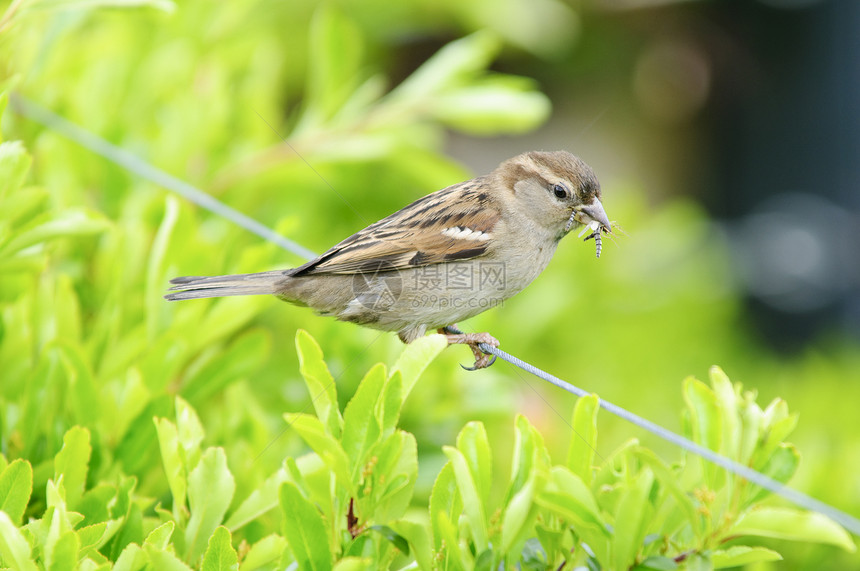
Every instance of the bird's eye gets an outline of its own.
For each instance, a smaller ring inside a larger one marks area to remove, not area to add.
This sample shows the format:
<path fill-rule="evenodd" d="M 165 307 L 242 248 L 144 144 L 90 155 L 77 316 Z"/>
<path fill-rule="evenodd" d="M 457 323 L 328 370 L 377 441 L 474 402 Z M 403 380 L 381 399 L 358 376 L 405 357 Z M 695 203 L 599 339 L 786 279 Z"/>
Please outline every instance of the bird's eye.
<path fill-rule="evenodd" d="M 567 198 L 568 194 L 567 189 L 563 185 L 559 184 L 554 184 L 552 187 L 552 191 L 557 199 L 562 199 Z"/>

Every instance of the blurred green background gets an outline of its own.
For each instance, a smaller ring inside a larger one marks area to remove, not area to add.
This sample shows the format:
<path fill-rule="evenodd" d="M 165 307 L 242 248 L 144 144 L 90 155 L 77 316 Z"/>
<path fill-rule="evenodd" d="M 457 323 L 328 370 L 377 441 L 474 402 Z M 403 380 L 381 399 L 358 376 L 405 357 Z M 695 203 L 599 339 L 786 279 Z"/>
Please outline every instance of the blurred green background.
<path fill-rule="evenodd" d="M 765 403 L 781 396 L 801 418 L 793 438 L 804 458 L 792 485 L 853 514 L 860 514 L 860 375 L 857 200 L 860 100 L 860 5 L 849 1 L 688 2 L 518 0 L 367 2 L 213 2 L 35 0 L 0 4 L 0 90 L 21 94 L 186 181 L 317 252 L 428 192 L 485 172 L 517 152 L 566 148 L 591 164 L 601 179 L 608 215 L 624 229 L 595 260 L 593 246 L 566 239 L 548 270 L 522 294 L 462 325 L 473 331 L 492 331 L 505 349 L 604 398 L 672 429 L 680 429 L 681 380 L 717 364 Z M 254 487 L 302 443 L 284 428 L 281 414 L 309 407 L 293 349 L 295 329 L 305 328 L 320 342 L 345 400 L 372 363 L 393 360 L 402 348 L 395 336 L 357 328 L 269 299 L 237 299 L 169 304 L 160 299 L 169 277 L 257 271 L 298 265 L 302 260 L 122 170 L 15 112 L 14 97 L 2 119 L 3 140 L 21 140 L 32 158 L 16 217 L 0 212 L 3 240 L 54 219 L 63 222 L 55 237 L 0 250 L 0 379 L 3 404 L 0 451 L 38 463 L 53 458 L 69 425 L 84 424 L 97 436 L 95 465 L 137 475 L 146 494 L 166 495 L 151 416 L 169 414 L 172 394 L 182 394 L 200 413 L 211 445 L 224 445 L 240 489 Z M 487 425 L 500 469 L 508 460 L 514 413 L 525 413 L 560 456 L 567 446 L 572 398 L 502 363 L 479 373 L 463 372 L 469 351 L 452 347 L 434 362 L 411 397 L 401 424 L 418 439 L 422 477 L 416 494 L 425 500 L 447 445 L 466 421 L 479 418 Z M 824 545 L 778 545 L 793 569 L 847 569 L 860 564 L 858 557 Z M 621 421 L 602 415 L 599 454 L 634 436 L 672 460 L 678 451 Z M 100 403 L 97 413 L 84 405 L 86 392 Z"/>

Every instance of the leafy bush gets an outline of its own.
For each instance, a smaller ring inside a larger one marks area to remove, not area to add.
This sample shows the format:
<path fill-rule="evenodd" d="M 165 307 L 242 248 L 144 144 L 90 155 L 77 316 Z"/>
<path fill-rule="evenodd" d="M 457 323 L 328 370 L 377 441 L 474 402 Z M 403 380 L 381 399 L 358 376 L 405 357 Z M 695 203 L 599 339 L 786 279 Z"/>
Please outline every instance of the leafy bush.
<path fill-rule="evenodd" d="M 224 569 L 377 569 L 412 565 L 422 569 L 497 569 L 499 565 L 551 570 L 565 564 L 610 569 L 715 569 L 781 558 L 774 550 L 743 544 L 748 535 L 825 542 L 854 549 L 845 531 L 824 517 L 790 508 L 759 505 L 769 493 L 692 457 L 670 466 L 633 440 L 594 466 L 598 401 L 595 395 L 579 399 L 573 414 L 569 452 L 564 464 L 553 464 L 539 432 L 522 416 L 516 417 L 511 470 L 503 497 L 493 497 L 492 447 L 483 424 L 471 421 L 444 451 L 448 460 L 436 478 L 427 513 L 409 512 L 418 473 L 416 437 L 396 427 L 403 403 L 423 371 L 447 344 L 441 335 L 428 336 L 408 346 L 389 372 L 382 363 L 370 369 L 343 411 L 339 409 L 334 381 L 316 341 L 302 330 L 295 339 L 302 371 L 316 413 L 288 413 L 284 418 L 313 452 L 290 458 L 257 489 L 240 491 L 242 499 L 227 517 L 237 489 L 223 448 L 201 446 L 205 436 L 198 414 L 183 399 L 176 397 L 175 420 L 155 417 L 162 464 L 170 490 L 170 509 L 138 494 L 135 479 L 120 475 L 93 483 L 89 470 L 92 459 L 91 431 L 77 425 L 66 432 L 46 484 L 45 506 L 32 505 L 34 467 L 24 459 L 0 462 L 0 558 L 15 569 Z M 797 421 L 778 400 L 763 410 L 716 368 L 711 373 L 711 388 L 691 378 L 685 382 L 688 426 L 696 440 L 786 482 L 797 467 L 798 453 L 782 441 Z M 280 511 L 280 530 L 235 550 L 232 539 L 251 522 L 271 511 Z M 32 518 L 20 525 L 29 504 Z"/>

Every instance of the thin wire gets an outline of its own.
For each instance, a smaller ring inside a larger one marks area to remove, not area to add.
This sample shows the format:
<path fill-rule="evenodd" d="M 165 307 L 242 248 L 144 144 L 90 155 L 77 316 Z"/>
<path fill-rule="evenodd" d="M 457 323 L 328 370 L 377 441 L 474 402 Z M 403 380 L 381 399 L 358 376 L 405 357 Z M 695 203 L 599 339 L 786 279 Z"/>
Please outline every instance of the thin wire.
<path fill-rule="evenodd" d="M 203 208 L 220 216 L 302 258 L 311 259 L 317 257 L 314 252 L 283 236 L 252 218 L 224 204 L 205 192 L 151 165 L 129 152 L 114 145 L 56 114 L 38 105 L 19 95 L 12 95 L 12 107 L 20 114 L 66 137 L 80 145 L 137 175 L 142 178 L 176 193 Z"/>
<path fill-rule="evenodd" d="M 780 496 L 799 506 L 826 516 L 844 527 L 856 535 L 860 536 L 860 519 L 792 488 L 764 474 L 717 453 L 636 414 L 601 398 L 599 402 L 601 408 L 687 451 L 692 453 Z M 580 397 L 592 394 L 498 348 L 485 344 L 480 344 L 479 349 L 486 353 L 491 354 L 559 388 Z"/>
<path fill-rule="evenodd" d="M 309 259 L 317 256 L 313 252 L 279 235 L 268 228 L 228 207 L 202 191 L 151 166 L 127 152 L 114 146 L 93 134 L 18 95 L 13 100 L 16 110 L 39 123 L 62 134 L 79 144 L 142 177 L 188 198 L 200 206 L 225 217 L 263 238 L 271 241 L 291 252 Z M 860 536 L 860 519 L 783 484 L 751 468 L 719 454 L 667 429 L 607 401 L 600 399 L 601 408 L 673 444 L 776 494 L 801 507 L 822 514 L 841 525 L 855 535 Z M 563 390 L 581 397 L 590 393 L 502 350 L 482 343 L 479 348 L 486 353 L 491 354 Z"/>

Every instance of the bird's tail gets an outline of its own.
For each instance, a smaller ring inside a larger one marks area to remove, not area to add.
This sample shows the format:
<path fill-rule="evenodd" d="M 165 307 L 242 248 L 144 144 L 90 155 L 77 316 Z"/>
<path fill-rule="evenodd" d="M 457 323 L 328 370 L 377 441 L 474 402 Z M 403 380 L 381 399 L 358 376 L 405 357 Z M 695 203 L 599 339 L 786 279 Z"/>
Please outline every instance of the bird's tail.
<path fill-rule="evenodd" d="M 169 301 L 203 298 L 232 296 L 272 294 L 276 293 L 278 284 L 288 279 L 287 273 L 281 270 L 267 272 L 204 277 L 196 276 L 177 277 L 169 281 L 174 287 L 168 288 L 170 292 L 163 297 Z"/>

